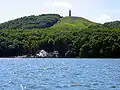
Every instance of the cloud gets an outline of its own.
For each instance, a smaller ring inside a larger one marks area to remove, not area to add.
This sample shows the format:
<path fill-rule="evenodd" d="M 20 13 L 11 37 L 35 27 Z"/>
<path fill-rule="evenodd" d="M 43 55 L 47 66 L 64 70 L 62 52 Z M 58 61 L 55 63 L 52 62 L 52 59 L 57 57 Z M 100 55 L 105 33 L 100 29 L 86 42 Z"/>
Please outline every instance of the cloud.
<path fill-rule="evenodd" d="M 109 15 L 105 14 L 103 15 L 102 15 L 94 21 L 98 22 L 96 23 L 103 23 L 113 21 L 112 19 Z"/>
<path fill-rule="evenodd" d="M 65 1 L 56 1 L 58 2 L 54 2 L 53 1 L 52 6 L 57 7 L 69 8 L 70 10 L 72 8 L 72 4 L 69 3 Z"/>

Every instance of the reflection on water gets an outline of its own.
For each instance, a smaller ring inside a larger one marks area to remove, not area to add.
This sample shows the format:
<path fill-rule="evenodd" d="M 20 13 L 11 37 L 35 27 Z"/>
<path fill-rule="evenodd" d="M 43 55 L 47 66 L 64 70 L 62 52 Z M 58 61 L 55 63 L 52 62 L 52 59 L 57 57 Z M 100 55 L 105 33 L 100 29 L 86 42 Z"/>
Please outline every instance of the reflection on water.
<path fill-rule="evenodd" d="M 118 59 L 114 60 L 114 59 L 71 59 L 46 59 L 48 58 L 40 59 L 31 58 L 27 59 L 18 59 L 16 58 L 12 59 L 6 58 L 8 59 L 2 59 L 1 57 L 0 62 L 0 90 L 120 90 L 120 60 Z"/>

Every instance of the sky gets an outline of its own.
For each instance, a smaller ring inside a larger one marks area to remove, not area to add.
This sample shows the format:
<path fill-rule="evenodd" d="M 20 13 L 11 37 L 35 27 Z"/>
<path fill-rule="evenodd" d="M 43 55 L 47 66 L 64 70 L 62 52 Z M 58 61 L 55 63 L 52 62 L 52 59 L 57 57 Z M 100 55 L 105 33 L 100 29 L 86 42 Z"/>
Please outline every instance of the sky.
<path fill-rule="evenodd" d="M 20 17 L 33 15 L 48 14 L 48 13 L 53 14 L 60 14 L 62 16 L 68 16 L 68 12 L 70 8 L 72 12 L 72 16 L 77 16 L 85 18 L 98 23 L 101 23 L 113 21 L 120 20 L 120 0 L 0 0 L 0 12 L 1 10 L 0 17 L 0 23 L 1 23 L 18 18 Z"/>

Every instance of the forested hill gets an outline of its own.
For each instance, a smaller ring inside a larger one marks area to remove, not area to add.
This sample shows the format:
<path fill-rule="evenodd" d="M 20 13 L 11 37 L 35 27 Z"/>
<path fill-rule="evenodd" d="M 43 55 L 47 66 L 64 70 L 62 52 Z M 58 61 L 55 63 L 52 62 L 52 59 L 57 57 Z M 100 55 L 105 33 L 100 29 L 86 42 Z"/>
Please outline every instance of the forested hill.
<path fill-rule="evenodd" d="M 35 29 L 46 28 L 50 27 L 55 28 L 67 29 L 71 28 L 76 29 L 93 28 L 109 28 L 113 29 L 116 28 L 120 28 L 120 21 L 107 22 L 103 24 L 100 24 L 93 22 L 81 17 L 63 17 L 57 14 L 41 14 L 43 15 L 34 16 L 36 15 L 27 16 L 15 19 L 16 20 L 13 20 L 6 22 L 0 24 L 0 29 Z"/>
<path fill-rule="evenodd" d="M 119 29 L 120 31 L 120 21 L 115 21 L 111 22 L 107 22 L 103 24 L 90 25 L 88 28 L 97 29 L 102 29 L 100 28 L 106 29 L 104 28 L 109 29 Z"/>
<path fill-rule="evenodd" d="M 60 15 L 56 14 L 41 14 L 43 15 L 36 16 L 34 15 L 22 17 L 17 19 L 13 20 L 0 24 L 0 29 L 26 29 L 41 28 L 45 28 L 53 26 L 61 17 Z"/>
<path fill-rule="evenodd" d="M 37 52 L 41 51 L 39 50 L 44 50 L 49 53 L 56 51 L 60 52 L 59 53 L 59 57 L 76 58 L 76 57 L 85 58 L 120 58 L 120 21 L 109 22 L 104 24 L 99 24 L 95 23 L 83 18 L 79 17 L 61 17 L 60 15 L 54 14 L 42 14 L 44 15 L 34 16 L 29 16 L 20 18 L 10 21 L 0 24 L 1 29 L 0 32 L 0 57 L 9 57 L 26 55 L 31 56 L 31 55 L 35 56 Z M 43 28 L 45 29 L 40 29 Z"/>
<path fill-rule="evenodd" d="M 108 22 L 103 24 L 104 27 L 111 28 L 120 28 L 120 21 L 114 21 L 112 22 Z"/>
<path fill-rule="evenodd" d="M 57 14 L 41 14 L 43 15 L 34 16 L 36 15 L 27 16 L 15 19 L 16 20 L 13 20 L 3 23 L 0 24 L 0 29 L 33 29 L 38 28 L 38 29 L 42 28 L 46 28 L 50 27 L 55 28 L 70 28 L 79 29 L 77 28 L 81 29 L 86 28 L 92 25 L 97 25 L 97 23 L 93 22 L 81 17 L 63 17 Z"/>

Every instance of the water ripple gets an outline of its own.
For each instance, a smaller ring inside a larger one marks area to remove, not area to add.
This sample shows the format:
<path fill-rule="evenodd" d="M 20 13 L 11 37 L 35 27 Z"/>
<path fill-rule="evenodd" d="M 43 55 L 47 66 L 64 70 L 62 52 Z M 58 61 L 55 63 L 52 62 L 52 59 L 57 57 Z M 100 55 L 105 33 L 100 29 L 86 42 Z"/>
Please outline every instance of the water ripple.
<path fill-rule="evenodd" d="M 120 60 L 106 60 L 100 59 L 96 60 L 80 59 L 35 59 L 34 58 L 30 59 L 14 59 L 10 58 L 12 59 L 0 59 L 0 77 L 3 77 L 1 78 L 0 79 L 0 90 L 120 90 Z"/>

